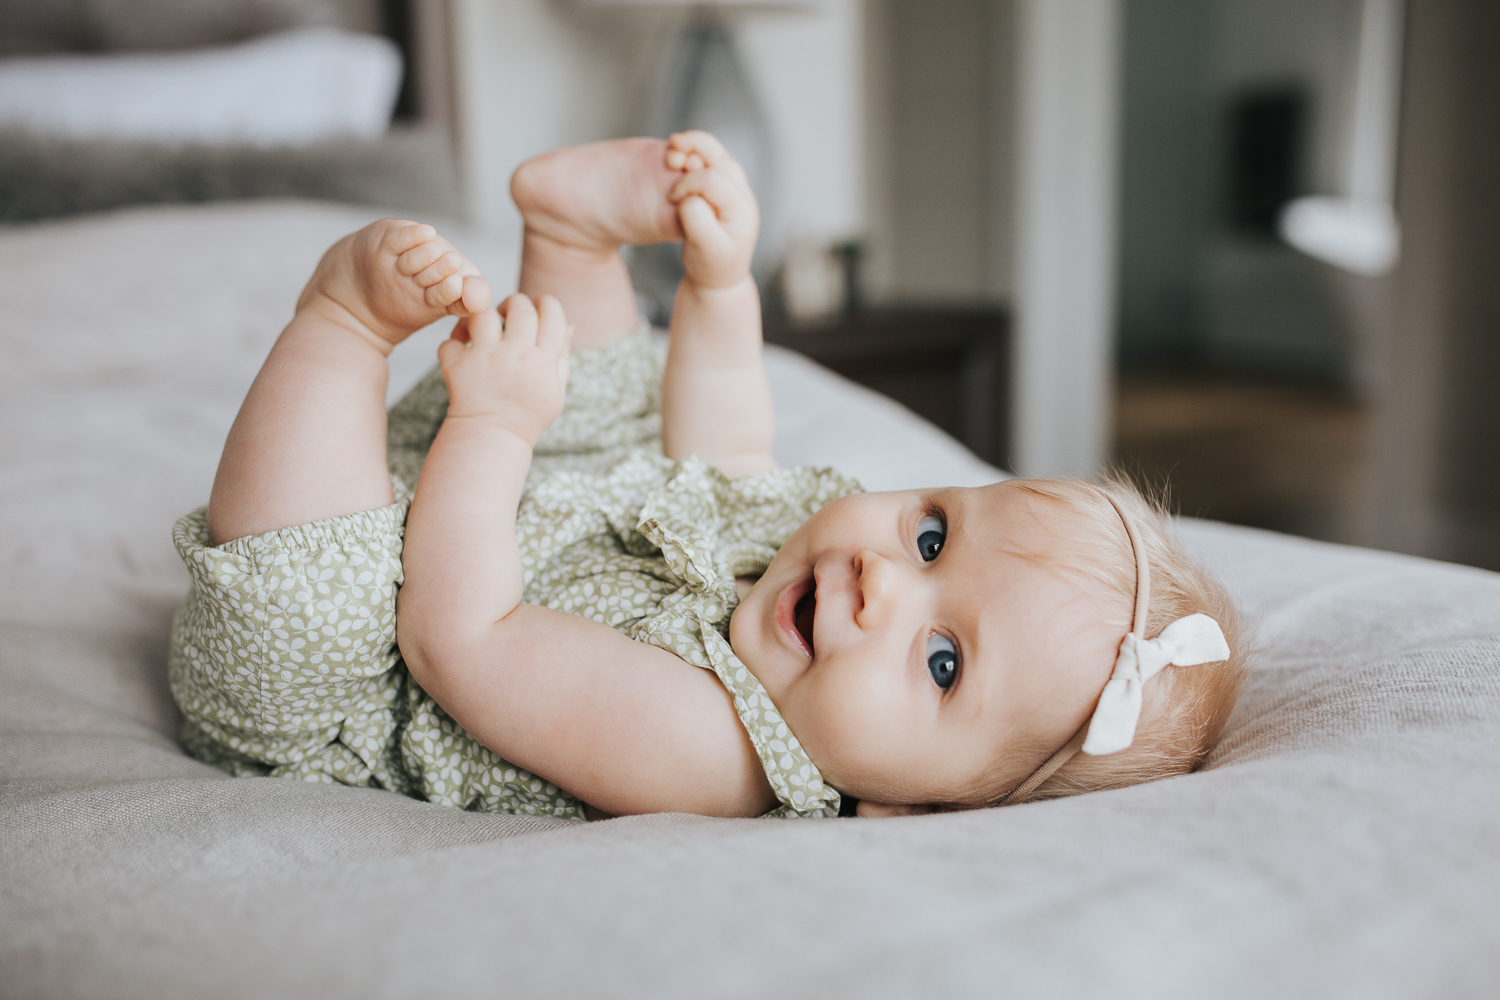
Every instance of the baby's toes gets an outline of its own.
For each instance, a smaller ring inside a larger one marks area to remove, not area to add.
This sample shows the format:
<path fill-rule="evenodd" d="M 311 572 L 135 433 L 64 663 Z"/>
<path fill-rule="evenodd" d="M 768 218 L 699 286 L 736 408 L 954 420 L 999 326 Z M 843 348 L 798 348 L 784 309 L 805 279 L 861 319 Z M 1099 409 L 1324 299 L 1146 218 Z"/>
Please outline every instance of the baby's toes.
<path fill-rule="evenodd" d="M 683 132 L 675 133 L 668 139 L 670 147 L 683 153 L 688 163 L 696 158 L 700 168 L 704 166 L 716 166 L 732 159 L 721 142 L 713 134 L 700 130 L 688 130 Z"/>
<path fill-rule="evenodd" d="M 448 312 L 449 308 L 462 299 L 465 275 L 454 272 L 425 288 L 423 295 L 427 305 Z"/>
<path fill-rule="evenodd" d="M 434 238 L 419 243 L 402 252 L 397 258 L 396 265 L 398 272 L 408 277 L 417 275 L 441 259 L 445 253 L 453 251 L 453 247 L 446 240 Z"/>
<path fill-rule="evenodd" d="M 457 274 L 463 269 L 466 262 L 462 254 L 455 250 L 450 249 L 440 254 L 429 264 L 413 275 L 413 280 L 419 288 L 430 288 Z"/>
<path fill-rule="evenodd" d="M 437 239 L 437 232 L 431 225 L 399 220 L 391 220 L 380 224 L 389 226 L 382 235 L 380 245 L 383 252 L 399 256 L 423 244 L 428 244 Z"/>
<path fill-rule="evenodd" d="M 464 260 L 462 268 L 423 290 L 424 300 L 429 306 L 453 315 L 468 316 L 488 309 L 491 301 L 491 290 L 488 281 L 480 275 L 475 267 Z"/>
<path fill-rule="evenodd" d="M 447 311 L 462 316 L 471 316 L 480 315 L 491 311 L 492 291 L 488 280 L 476 273 L 461 273 L 461 292 L 458 300 Z"/>
<path fill-rule="evenodd" d="M 703 169 L 707 166 L 706 161 L 696 152 L 677 149 L 668 149 L 665 161 L 669 169 L 677 171 L 689 171 Z"/>

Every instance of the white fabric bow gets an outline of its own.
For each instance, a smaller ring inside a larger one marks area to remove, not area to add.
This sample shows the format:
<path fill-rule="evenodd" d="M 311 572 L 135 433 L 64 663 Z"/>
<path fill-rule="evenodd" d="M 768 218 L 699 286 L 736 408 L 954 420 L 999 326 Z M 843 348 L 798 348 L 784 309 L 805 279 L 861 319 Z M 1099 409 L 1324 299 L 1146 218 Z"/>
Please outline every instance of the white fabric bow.
<path fill-rule="evenodd" d="M 1111 678 L 1104 688 L 1090 723 L 1082 753 L 1106 756 L 1131 746 L 1142 707 L 1142 686 L 1167 665 L 1190 666 L 1226 660 L 1231 653 L 1220 627 L 1209 615 L 1198 613 L 1175 620 L 1155 639 L 1143 640 L 1134 632 L 1128 633 L 1122 641 Z"/>

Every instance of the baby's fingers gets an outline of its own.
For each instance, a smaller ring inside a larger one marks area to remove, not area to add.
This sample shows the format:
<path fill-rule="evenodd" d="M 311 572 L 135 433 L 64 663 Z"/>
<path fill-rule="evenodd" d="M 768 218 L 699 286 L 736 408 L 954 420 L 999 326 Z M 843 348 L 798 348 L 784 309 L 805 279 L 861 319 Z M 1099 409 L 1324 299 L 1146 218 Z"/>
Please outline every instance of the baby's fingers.
<path fill-rule="evenodd" d="M 450 332 L 450 341 L 466 344 L 470 341 L 469 322 L 471 317 L 461 317 Z M 441 355 L 441 344 L 439 348 Z"/>
<path fill-rule="evenodd" d="M 500 306 L 499 313 L 504 319 L 503 339 L 507 342 L 515 343 L 521 346 L 535 345 L 537 341 L 538 317 L 536 309 L 530 298 L 523 294 L 517 293 L 507 298 Z"/>
<path fill-rule="evenodd" d="M 439 366 L 444 370 L 445 375 L 466 349 L 463 339 L 459 338 L 455 329 L 454 336 L 440 344 L 438 348 L 438 356 Z"/>
<path fill-rule="evenodd" d="M 716 170 L 692 171 L 679 179 L 668 194 L 669 201 L 683 206 L 691 196 L 697 195 L 707 202 L 721 220 L 729 223 L 751 213 L 753 201 L 748 189 L 723 172 Z"/>
<path fill-rule="evenodd" d="M 682 201 L 679 207 L 680 220 L 688 241 L 701 246 L 718 248 L 728 240 L 723 225 L 713 207 L 700 196 L 692 195 Z"/>
<path fill-rule="evenodd" d="M 459 328 L 466 328 L 468 340 L 477 347 L 499 344 L 501 337 L 501 321 L 497 310 L 486 309 L 460 321 L 454 332 L 456 340 Z"/>
<path fill-rule="evenodd" d="M 570 335 L 570 330 L 562 306 L 556 298 L 550 295 L 542 295 L 538 303 L 539 326 L 537 344 L 541 348 L 555 351 L 559 350 L 566 351 Z"/>

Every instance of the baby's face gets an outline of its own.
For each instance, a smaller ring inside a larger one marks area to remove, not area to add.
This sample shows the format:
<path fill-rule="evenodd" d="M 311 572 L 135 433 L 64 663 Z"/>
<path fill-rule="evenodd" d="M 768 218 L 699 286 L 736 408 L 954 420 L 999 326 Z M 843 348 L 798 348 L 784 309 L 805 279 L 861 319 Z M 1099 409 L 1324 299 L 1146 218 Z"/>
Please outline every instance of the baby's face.
<path fill-rule="evenodd" d="M 966 803 L 985 776 L 999 776 L 1007 787 L 1025 777 L 1084 723 L 1112 668 L 1115 651 L 1128 625 L 1129 609 L 1050 557 L 1066 551 L 1076 557 L 1103 542 L 1074 511 L 1005 483 L 982 488 L 852 495 L 826 505 L 789 540 L 734 613 L 730 632 L 733 648 L 760 681 L 829 784 L 850 796 L 887 805 Z M 1011 773 L 995 774 L 995 763 L 1004 755 Z"/>

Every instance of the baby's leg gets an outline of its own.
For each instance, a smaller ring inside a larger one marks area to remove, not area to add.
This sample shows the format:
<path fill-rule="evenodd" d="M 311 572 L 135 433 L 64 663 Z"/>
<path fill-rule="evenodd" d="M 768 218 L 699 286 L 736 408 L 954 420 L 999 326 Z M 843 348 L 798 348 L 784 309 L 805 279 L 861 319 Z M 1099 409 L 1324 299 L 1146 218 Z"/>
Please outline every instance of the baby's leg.
<path fill-rule="evenodd" d="M 467 318 L 489 306 L 490 289 L 476 269 L 430 226 L 387 219 L 342 239 L 325 254 L 298 301 L 296 314 L 278 340 L 252 386 L 228 436 L 210 500 L 209 531 L 214 543 L 391 504 L 394 499 L 385 461 L 387 358 L 393 346 L 420 328 L 450 313 Z"/>
<path fill-rule="evenodd" d="M 667 144 L 659 139 L 636 138 L 564 148 L 536 158 L 519 167 L 511 180 L 511 193 L 526 223 L 519 291 L 538 301 L 543 294 L 556 296 L 574 329 L 572 344 L 574 351 L 604 347 L 629 333 L 638 323 L 638 311 L 629 276 L 618 251 L 622 245 L 646 245 L 683 239 L 677 211 L 666 196 L 683 174 L 666 163 Z"/>

